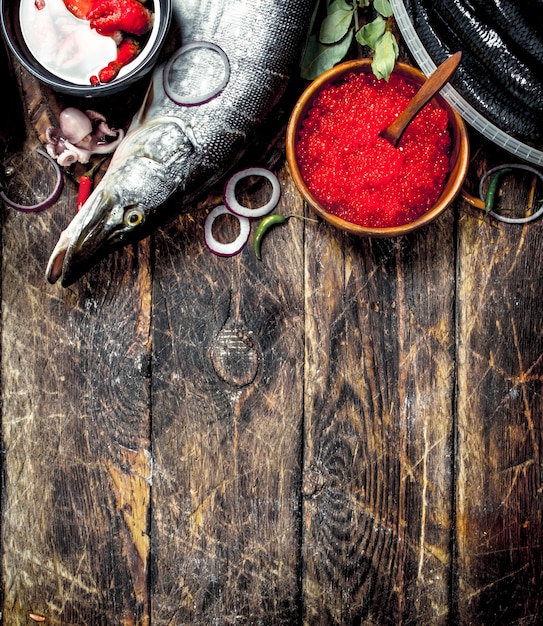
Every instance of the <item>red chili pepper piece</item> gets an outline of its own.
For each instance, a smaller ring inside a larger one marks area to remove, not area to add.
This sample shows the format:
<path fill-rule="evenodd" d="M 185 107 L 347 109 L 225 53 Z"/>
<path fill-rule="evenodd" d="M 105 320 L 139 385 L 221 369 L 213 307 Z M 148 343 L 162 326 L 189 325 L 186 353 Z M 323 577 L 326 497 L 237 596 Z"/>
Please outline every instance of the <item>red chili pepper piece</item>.
<path fill-rule="evenodd" d="M 93 179 L 85 175 L 80 177 L 78 195 L 76 207 L 76 212 L 78 212 L 89 197 L 92 191 L 93 185 Z"/>
<path fill-rule="evenodd" d="M 115 60 L 111 62 L 104 68 L 99 71 L 97 76 L 91 76 L 90 81 L 93 86 L 95 86 L 100 83 L 105 83 L 109 82 L 115 78 L 123 67 L 132 61 L 140 52 L 140 46 L 138 42 L 131 38 L 126 38 L 119 46 L 117 50 L 117 56 Z"/>
<path fill-rule="evenodd" d="M 93 189 L 94 176 L 102 164 L 106 160 L 103 158 L 97 162 L 82 175 L 79 180 L 79 186 L 76 207 L 76 212 L 80 212 L 79 211 L 91 194 Z"/>
<path fill-rule="evenodd" d="M 63 0 L 66 7 L 74 16 L 80 19 L 86 19 L 87 13 L 93 9 L 94 5 L 94 0 Z M 38 2 L 41 0 L 35 0 Z"/>
<path fill-rule="evenodd" d="M 34 3 L 37 10 L 42 10 L 44 7 L 45 9 L 45 0 L 35 0 L 35 2 Z"/>
<path fill-rule="evenodd" d="M 93 4 L 93 8 L 87 13 L 86 17 L 90 22 L 91 28 L 95 29 L 102 34 L 107 35 L 111 35 L 120 30 L 129 33 L 136 35 L 142 35 L 150 29 L 153 17 L 151 11 L 145 7 L 137 0 L 96 0 Z"/>

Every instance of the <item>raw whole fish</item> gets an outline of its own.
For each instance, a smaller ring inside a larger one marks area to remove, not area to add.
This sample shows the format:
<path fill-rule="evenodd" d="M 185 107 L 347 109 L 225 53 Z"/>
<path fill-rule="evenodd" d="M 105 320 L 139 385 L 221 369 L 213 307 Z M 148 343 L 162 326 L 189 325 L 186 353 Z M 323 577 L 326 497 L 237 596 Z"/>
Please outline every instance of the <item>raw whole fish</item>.
<path fill-rule="evenodd" d="M 278 103 L 292 77 L 297 73 L 314 3 L 310 0 L 173 0 L 172 33 L 180 32 L 182 44 L 201 41 L 211 42 L 223 50 L 229 60 L 230 77 L 224 89 L 208 102 L 194 106 L 178 106 L 166 96 L 163 86 L 163 64 L 155 69 L 145 101 L 133 120 L 106 173 L 88 200 L 63 232 L 50 258 L 46 272 L 47 279 L 53 283 L 60 279 L 63 286 L 70 285 L 107 254 L 120 247 L 141 239 L 186 207 L 228 173 L 244 153 L 266 117 Z M 172 83 L 192 92 L 207 93 L 224 69 L 220 56 L 202 48 L 180 57 L 182 67 L 172 66 Z"/>
<path fill-rule="evenodd" d="M 543 40 L 540 19 L 538 24 L 537 10 L 533 9 L 531 13 L 525 13 L 526 5 L 521 6 L 514 0 L 472 0 L 474 9 L 487 21 L 495 26 L 503 35 L 505 39 L 510 39 L 512 44 L 517 46 L 520 54 L 526 53 L 528 63 L 533 59 L 539 63 L 543 63 Z"/>
<path fill-rule="evenodd" d="M 484 17 L 472 4 L 469 0 L 448 0 L 433 4 L 434 8 L 457 34 L 458 39 L 462 44 L 462 49 L 470 51 L 487 71 L 503 84 L 511 93 L 527 106 L 538 106 L 543 100 L 543 74 L 541 65 L 527 62 L 518 53 L 501 31 L 488 21 Z M 517 28 L 517 24 L 511 24 L 511 30 Z"/>
<path fill-rule="evenodd" d="M 503 129 L 512 136 L 529 143 L 540 144 L 543 138 L 543 128 L 542 101 L 538 108 L 530 107 L 521 102 L 505 89 L 503 85 L 483 67 L 471 53 L 464 48 L 457 32 L 442 16 L 431 0 L 412 0 L 405 5 L 416 31 L 429 55 L 438 66 L 451 54 L 462 49 L 462 61 L 451 82 L 457 91 L 478 111 L 497 127 Z"/>
<path fill-rule="evenodd" d="M 539 31 L 538 22 L 543 15 L 543 3 L 539 0 L 532 0 L 531 7 L 533 28 L 529 27 L 528 17 L 530 13 L 525 5 L 518 5 L 514 10 L 509 0 L 405 0 L 404 4 L 420 40 L 435 63 L 439 64 L 450 54 L 462 49 L 462 62 L 451 82 L 453 86 L 471 106 L 496 126 L 521 141 L 539 147 L 543 140 L 543 66 L 540 60 L 543 55 L 543 40 Z M 506 22 L 504 15 L 515 16 L 516 21 Z"/>

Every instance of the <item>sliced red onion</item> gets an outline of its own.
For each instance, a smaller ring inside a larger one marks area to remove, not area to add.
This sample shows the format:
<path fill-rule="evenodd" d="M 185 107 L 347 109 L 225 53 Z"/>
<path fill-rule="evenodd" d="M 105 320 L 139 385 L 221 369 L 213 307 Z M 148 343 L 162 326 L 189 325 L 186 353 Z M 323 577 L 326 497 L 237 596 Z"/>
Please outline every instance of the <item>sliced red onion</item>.
<path fill-rule="evenodd" d="M 503 169 L 515 169 L 529 171 L 538 177 L 543 181 L 543 174 L 538 170 L 528 165 L 512 163 L 509 164 L 499 165 L 487 171 L 481 179 L 479 186 L 479 192 L 480 198 L 484 201 L 485 196 L 483 192 L 484 184 L 488 177 Z M 501 215 L 494 211 L 489 211 L 489 214 L 499 221 L 510 224 L 525 224 L 540 218 L 543 214 L 543 206 L 530 216 L 519 218 L 512 218 Z"/>
<path fill-rule="evenodd" d="M 229 60 L 225 52 L 217 45 L 211 42 L 205 41 L 196 41 L 187 44 L 179 48 L 173 55 L 166 64 L 163 70 L 163 85 L 166 95 L 176 104 L 182 106 L 194 106 L 208 102 L 218 95 L 225 87 L 229 81 L 230 77 L 230 65 Z M 221 80 L 212 90 L 205 94 L 197 96 L 192 96 L 189 94 L 183 94 L 177 93 L 171 84 L 169 75 L 174 63 L 180 56 L 193 49 L 197 49 L 202 48 L 211 50 L 219 54 L 224 66 L 224 75 Z"/>
<path fill-rule="evenodd" d="M 22 205 L 13 201 L 2 191 L 0 191 L 0 198 L 9 206 L 14 209 L 25 212 L 38 212 L 47 208 L 53 204 L 58 199 L 63 187 L 63 178 L 61 169 L 56 161 L 51 156 L 41 149 L 37 149 L 36 152 L 50 161 L 54 168 L 56 173 L 56 181 L 52 192 L 46 199 L 34 205 Z"/>
<path fill-rule="evenodd" d="M 231 213 L 225 205 L 219 205 L 212 210 L 206 218 L 204 226 L 204 232 L 205 242 L 210 251 L 217 255 L 226 257 L 233 256 L 239 253 L 247 242 L 250 234 L 250 223 L 249 219 Z M 231 215 L 238 220 L 240 232 L 235 240 L 229 243 L 222 243 L 217 241 L 213 235 L 213 225 L 216 218 L 225 214 Z"/>
<path fill-rule="evenodd" d="M 279 181 L 277 177 L 274 173 L 267 169 L 259 167 L 254 167 L 241 170 L 232 175 L 226 184 L 224 194 L 224 203 L 231 212 L 239 216 L 251 218 L 257 218 L 269 214 L 277 205 L 281 195 L 281 190 Z M 238 201 L 235 194 L 235 189 L 238 182 L 243 179 L 252 176 L 263 176 L 272 184 L 272 194 L 270 200 L 264 205 L 258 208 L 251 208 L 241 205 Z"/>

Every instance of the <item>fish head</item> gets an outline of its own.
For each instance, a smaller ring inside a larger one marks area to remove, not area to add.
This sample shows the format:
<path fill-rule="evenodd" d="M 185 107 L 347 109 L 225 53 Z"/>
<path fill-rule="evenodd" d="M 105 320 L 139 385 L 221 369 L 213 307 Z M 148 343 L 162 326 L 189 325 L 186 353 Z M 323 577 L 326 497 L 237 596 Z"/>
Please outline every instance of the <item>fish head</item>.
<path fill-rule="evenodd" d="M 136 140 L 137 148 L 121 145 L 103 178 L 80 210 L 62 233 L 50 257 L 46 271 L 47 280 L 52 284 L 61 279 L 62 286 L 66 287 L 78 280 L 93 266 L 110 253 L 119 248 L 143 239 L 157 227 L 166 221 L 164 207 L 175 191 L 183 188 L 183 181 L 189 177 L 194 154 L 194 143 L 176 129 L 175 150 L 168 150 L 166 141 L 150 143 L 154 146 L 153 152 L 142 148 L 146 143 L 144 136 Z"/>

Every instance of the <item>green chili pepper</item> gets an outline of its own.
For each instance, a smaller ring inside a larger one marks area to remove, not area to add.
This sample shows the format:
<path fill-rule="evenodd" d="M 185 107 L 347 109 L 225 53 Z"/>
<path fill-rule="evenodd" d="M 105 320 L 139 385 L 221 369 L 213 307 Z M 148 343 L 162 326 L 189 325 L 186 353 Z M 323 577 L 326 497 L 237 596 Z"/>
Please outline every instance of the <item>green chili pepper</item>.
<path fill-rule="evenodd" d="M 505 167 L 502 169 L 497 171 L 490 183 L 487 191 L 485 195 L 485 209 L 486 213 L 487 213 L 493 210 L 497 192 L 498 190 L 500 181 L 506 173 L 512 171 L 511 168 Z"/>
<path fill-rule="evenodd" d="M 255 233 L 253 244 L 255 254 L 258 260 L 261 260 L 261 248 L 262 240 L 267 231 L 275 225 L 284 223 L 291 218 L 296 218 L 311 222 L 318 223 L 318 220 L 305 217 L 305 216 L 293 214 L 290 215 L 276 214 L 266 216 L 262 219 Z"/>
<path fill-rule="evenodd" d="M 262 219 L 255 233 L 254 237 L 253 246 L 255 254 L 258 260 L 261 260 L 261 244 L 264 236 L 273 225 L 284 223 L 289 218 L 282 214 L 274 214 L 266 216 Z"/>

